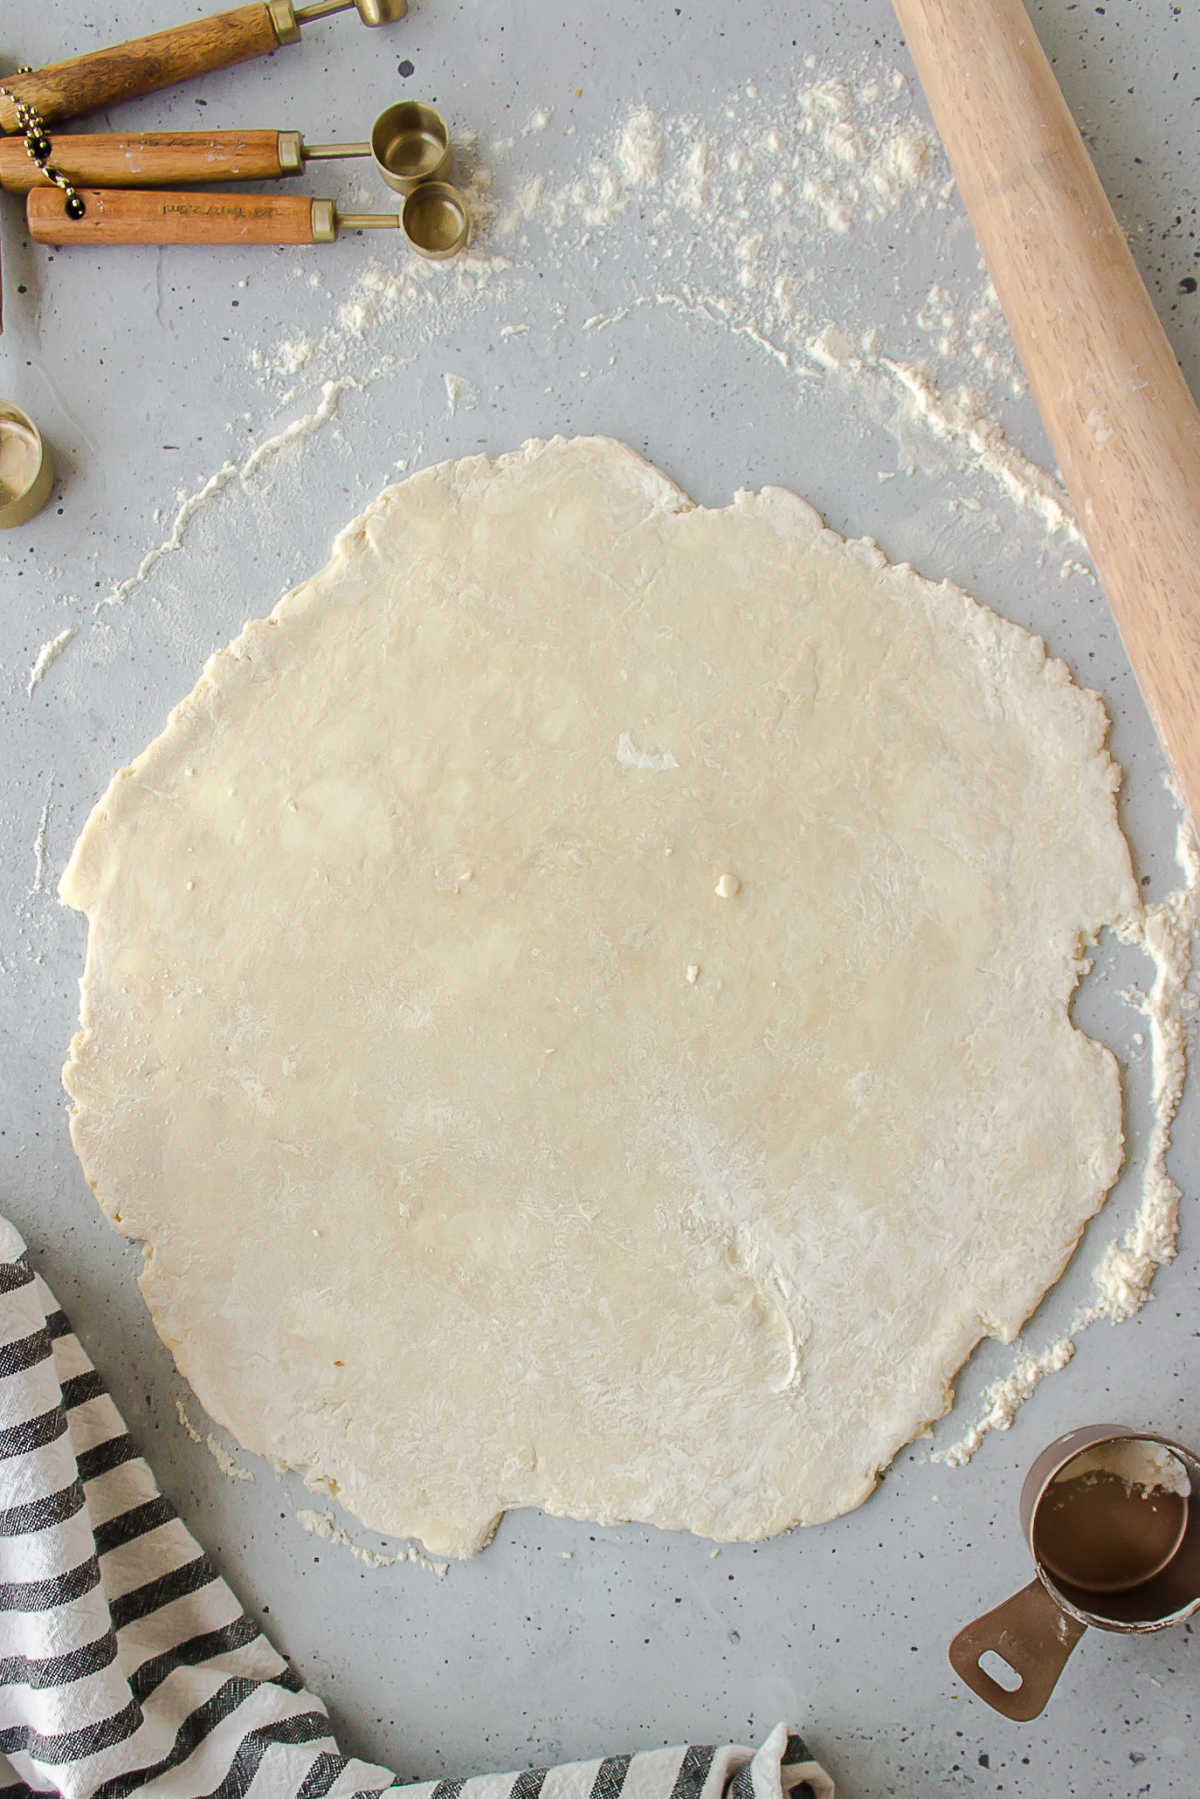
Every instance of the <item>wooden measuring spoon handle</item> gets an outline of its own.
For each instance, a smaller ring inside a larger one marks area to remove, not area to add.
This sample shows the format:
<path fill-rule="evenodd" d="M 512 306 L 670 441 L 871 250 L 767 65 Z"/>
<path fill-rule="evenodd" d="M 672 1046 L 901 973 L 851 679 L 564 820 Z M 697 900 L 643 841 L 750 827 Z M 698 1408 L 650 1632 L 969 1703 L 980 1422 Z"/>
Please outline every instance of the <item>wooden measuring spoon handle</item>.
<path fill-rule="evenodd" d="M 239 245 L 244 244 L 308 244 L 314 242 L 313 201 L 310 196 L 151 191 L 82 190 L 86 211 L 78 220 L 68 217 L 64 193 L 56 187 L 37 187 L 27 195 L 27 215 L 31 236 L 38 242 L 66 245 L 167 244 Z"/>
<path fill-rule="evenodd" d="M 0 78 L 0 132 L 13 133 L 19 129 L 15 101 L 32 104 L 47 122 L 75 117 L 268 53 L 279 47 L 280 39 L 266 4 L 247 5 L 31 72 Z"/>
<path fill-rule="evenodd" d="M 1020 0 L 894 0 L 895 7 L 1135 673 L 1193 820 L 1200 824 L 1200 417 L 1072 117 Z"/>
<path fill-rule="evenodd" d="M 298 156 L 285 165 L 281 153 L 280 132 L 265 130 L 242 131 L 230 130 L 207 133 L 69 134 L 55 139 L 49 165 L 79 187 L 123 188 L 275 178 L 298 171 L 302 165 Z M 45 173 L 30 158 L 21 138 L 0 139 L 0 187 L 21 194 L 48 183 Z"/>

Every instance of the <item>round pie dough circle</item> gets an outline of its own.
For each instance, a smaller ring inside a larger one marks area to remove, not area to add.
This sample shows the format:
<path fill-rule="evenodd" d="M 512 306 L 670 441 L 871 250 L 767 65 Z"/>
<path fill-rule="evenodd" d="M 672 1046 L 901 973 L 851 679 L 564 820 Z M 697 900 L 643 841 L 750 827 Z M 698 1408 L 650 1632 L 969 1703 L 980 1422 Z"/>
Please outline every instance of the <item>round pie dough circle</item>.
<path fill-rule="evenodd" d="M 90 919 L 81 1022 L 66 1073 L 75 1145 L 105 1212 L 147 1248 L 142 1287 L 158 1328 L 207 1410 L 248 1448 L 301 1469 L 369 1526 L 456 1556 L 476 1550 L 511 1506 L 751 1540 L 858 1505 L 896 1450 L 949 1404 L 951 1378 L 984 1332 L 1009 1340 L 1062 1267 L 1121 1163 L 1117 1065 L 1068 1019 L 1083 941 L 1137 905 L 1099 703 L 1019 627 L 824 527 L 808 505 L 776 488 L 707 511 L 616 441 L 558 440 L 430 469 L 389 490 L 337 540 L 332 563 L 214 657 L 157 740 L 112 782 L 77 843 L 61 892 Z"/>

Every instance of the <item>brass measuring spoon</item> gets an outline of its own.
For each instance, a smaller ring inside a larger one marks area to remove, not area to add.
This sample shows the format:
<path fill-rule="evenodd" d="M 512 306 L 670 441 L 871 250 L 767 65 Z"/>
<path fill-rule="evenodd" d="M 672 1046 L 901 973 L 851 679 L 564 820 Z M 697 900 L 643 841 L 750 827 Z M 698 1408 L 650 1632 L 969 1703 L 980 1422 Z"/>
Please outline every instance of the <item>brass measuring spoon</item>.
<path fill-rule="evenodd" d="M 226 181 L 277 179 L 302 174 L 308 162 L 350 158 L 371 158 L 381 179 L 397 192 L 407 193 L 418 181 L 449 178 L 453 155 L 447 125 L 434 108 L 417 101 L 403 101 L 387 108 L 375 121 L 368 141 L 340 144 L 307 144 L 297 131 L 237 130 L 119 134 L 67 134 L 53 140 L 52 168 L 78 188 L 146 188 Z M 0 187 L 21 194 L 52 183 L 44 165 L 33 160 L 21 139 L 0 139 Z"/>
<path fill-rule="evenodd" d="M 426 258 L 440 261 L 459 253 L 469 238 L 469 218 L 464 197 L 448 183 L 424 180 L 409 191 L 400 214 L 342 213 L 332 201 L 307 196 L 152 190 L 80 189 L 86 205 L 82 217 L 70 217 L 62 191 L 55 187 L 35 187 L 26 198 L 30 234 L 37 242 L 61 245 L 223 245 L 332 243 L 344 230 L 401 229 L 413 249 Z"/>
<path fill-rule="evenodd" d="M 45 505 L 53 486 L 54 470 L 50 453 L 32 419 L 14 404 L 0 399 L 0 530 L 14 528 L 28 521 Z"/>

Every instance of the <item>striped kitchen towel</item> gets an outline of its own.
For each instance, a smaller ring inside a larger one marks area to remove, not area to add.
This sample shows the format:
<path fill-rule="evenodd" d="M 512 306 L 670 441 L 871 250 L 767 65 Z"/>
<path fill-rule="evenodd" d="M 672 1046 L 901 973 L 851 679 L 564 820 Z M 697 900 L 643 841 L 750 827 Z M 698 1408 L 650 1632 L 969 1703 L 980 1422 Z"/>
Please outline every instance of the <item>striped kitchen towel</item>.
<path fill-rule="evenodd" d="M 732 1746 L 662 1750 L 518 1773 L 402 1786 L 385 1769 L 339 1754 L 326 1711 L 246 1614 L 164 1496 L 125 1429 L 121 1416 L 11 1225 L 0 1218 L 0 1797 L 49 1792 L 67 1799 L 242 1799 L 363 1799 L 386 1792 L 416 1799 L 727 1799 L 832 1799 L 834 1786 L 797 1737 L 780 1724 L 756 1753 Z"/>

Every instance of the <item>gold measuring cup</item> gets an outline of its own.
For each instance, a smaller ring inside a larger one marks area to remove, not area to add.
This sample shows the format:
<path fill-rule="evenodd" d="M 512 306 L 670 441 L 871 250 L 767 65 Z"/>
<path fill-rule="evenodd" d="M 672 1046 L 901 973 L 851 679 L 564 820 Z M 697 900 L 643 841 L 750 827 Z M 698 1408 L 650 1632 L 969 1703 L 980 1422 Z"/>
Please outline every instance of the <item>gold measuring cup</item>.
<path fill-rule="evenodd" d="M 54 468 L 50 453 L 32 419 L 15 404 L 0 400 L 0 530 L 18 527 L 32 518 L 46 504 L 53 486 Z"/>
<path fill-rule="evenodd" d="M 445 260 L 466 247 L 470 223 L 465 197 L 447 181 L 453 155 L 447 124 L 437 111 L 423 102 L 405 101 L 388 108 L 376 120 L 368 142 L 306 146 L 298 133 L 269 131 L 66 136 L 55 140 L 52 172 L 71 184 L 75 205 L 18 143 L 0 141 L 0 185 L 26 193 L 29 227 L 35 241 L 58 244 L 292 244 L 333 242 L 341 230 L 400 228 L 413 249 L 430 260 Z M 401 214 L 339 213 L 331 201 L 288 195 L 189 194 L 165 190 L 177 182 L 270 179 L 302 172 L 307 160 L 369 156 L 386 185 L 407 197 Z"/>
<path fill-rule="evenodd" d="M 1142 1634 L 1182 1622 L 1200 1608 L 1200 1461 L 1190 1451 L 1162 1436 L 1112 1423 L 1078 1428 L 1050 1444 L 1035 1461 L 1023 1485 L 1020 1504 L 1021 1524 L 1034 1558 L 1036 1578 L 1020 1592 L 957 1633 L 948 1656 L 959 1678 L 998 1712 L 1012 1720 L 1029 1721 L 1043 1711 L 1071 1653 L 1088 1627 L 1126 1634 Z M 1014 1677 L 1013 1686 L 1002 1684 L 980 1664 L 982 1656 L 996 1655 Z"/>

